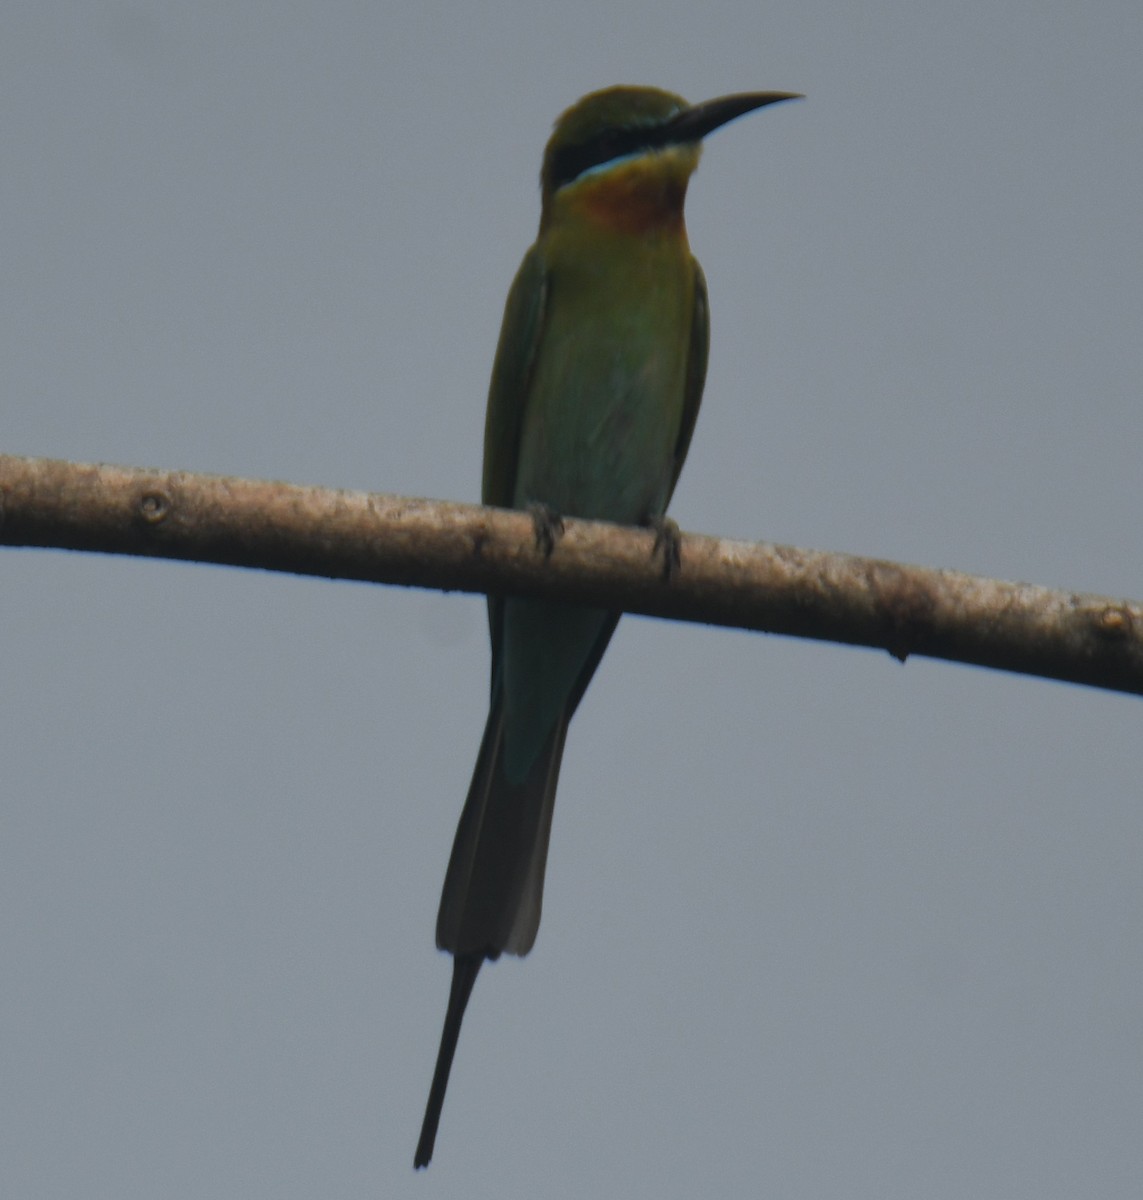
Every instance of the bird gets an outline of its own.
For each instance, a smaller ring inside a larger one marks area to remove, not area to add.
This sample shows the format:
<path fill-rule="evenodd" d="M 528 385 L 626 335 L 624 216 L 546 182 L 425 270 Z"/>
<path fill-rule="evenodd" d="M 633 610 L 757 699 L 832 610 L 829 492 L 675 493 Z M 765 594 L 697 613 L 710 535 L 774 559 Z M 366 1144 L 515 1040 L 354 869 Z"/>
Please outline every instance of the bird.
<path fill-rule="evenodd" d="M 683 202 L 706 135 L 745 113 L 800 96 L 789 92 L 738 93 L 694 105 L 659 88 L 621 85 L 590 92 L 558 117 L 542 158 L 540 229 L 509 290 L 490 382 L 485 425 L 482 494 L 485 505 L 533 512 L 538 541 L 550 554 L 565 516 L 653 527 L 669 573 L 679 534 L 664 515 L 692 439 L 707 370 L 709 322 L 706 280 L 688 245 Z M 619 613 L 552 600 L 490 595 L 488 609 L 492 664 L 487 722 L 447 868 L 436 926 L 437 947 L 454 955 L 452 980 L 438 1056 L 413 1165 L 420 1169 L 430 1162 L 463 1015 L 483 961 L 529 953 L 537 934 L 555 793 L 568 725 L 616 628 Z"/>

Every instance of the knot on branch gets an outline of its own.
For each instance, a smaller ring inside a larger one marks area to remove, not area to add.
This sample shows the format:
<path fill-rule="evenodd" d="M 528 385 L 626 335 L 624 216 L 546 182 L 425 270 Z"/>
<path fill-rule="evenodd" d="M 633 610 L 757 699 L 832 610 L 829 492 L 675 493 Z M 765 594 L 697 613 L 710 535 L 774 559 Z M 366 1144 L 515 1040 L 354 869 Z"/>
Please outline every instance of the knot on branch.
<path fill-rule="evenodd" d="M 144 522 L 149 525 L 154 526 L 162 523 L 168 518 L 173 509 L 173 500 L 167 493 L 159 489 L 152 488 L 144 492 L 138 501 L 138 512 Z"/>

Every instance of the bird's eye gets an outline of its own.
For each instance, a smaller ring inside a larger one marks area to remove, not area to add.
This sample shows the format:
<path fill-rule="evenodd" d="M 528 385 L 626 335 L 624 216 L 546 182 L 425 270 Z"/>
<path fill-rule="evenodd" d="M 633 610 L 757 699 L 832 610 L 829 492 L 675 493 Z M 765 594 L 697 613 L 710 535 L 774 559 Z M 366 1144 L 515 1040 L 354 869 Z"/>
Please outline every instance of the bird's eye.
<path fill-rule="evenodd" d="M 580 143 L 563 147 L 555 153 L 552 164 L 552 187 L 557 189 L 571 182 L 591 169 L 644 150 L 651 150 L 664 143 L 663 130 L 658 127 L 645 128 L 609 128 Z"/>

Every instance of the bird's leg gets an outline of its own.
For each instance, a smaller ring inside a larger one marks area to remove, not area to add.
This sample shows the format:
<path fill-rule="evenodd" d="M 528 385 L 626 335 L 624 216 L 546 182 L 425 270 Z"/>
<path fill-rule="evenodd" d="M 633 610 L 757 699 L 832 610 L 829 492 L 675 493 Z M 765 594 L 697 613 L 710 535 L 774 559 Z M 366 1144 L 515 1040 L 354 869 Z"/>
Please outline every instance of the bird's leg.
<path fill-rule="evenodd" d="M 527 504 L 527 511 L 532 516 L 536 548 L 542 552 L 545 558 L 550 557 L 557 542 L 564 532 L 564 522 L 559 513 L 546 503 L 534 501 Z"/>
<path fill-rule="evenodd" d="M 672 518 L 663 515 L 647 519 L 645 525 L 656 534 L 652 549 L 652 558 L 661 554 L 663 563 L 663 580 L 669 582 L 681 567 L 681 548 L 682 536 L 678 525 Z"/>

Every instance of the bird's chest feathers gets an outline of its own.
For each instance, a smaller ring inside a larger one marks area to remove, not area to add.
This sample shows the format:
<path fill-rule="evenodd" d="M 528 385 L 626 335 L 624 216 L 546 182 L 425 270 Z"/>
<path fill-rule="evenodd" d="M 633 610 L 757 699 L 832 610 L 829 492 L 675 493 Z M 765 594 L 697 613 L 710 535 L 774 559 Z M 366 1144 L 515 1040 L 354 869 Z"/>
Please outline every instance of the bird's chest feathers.
<path fill-rule="evenodd" d="M 519 504 L 540 500 L 567 514 L 631 522 L 660 514 L 665 506 L 683 410 L 687 352 L 694 300 L 693 268 L 685 242 L 631 246 L 621 238 L 616 246 L 571 246 L 565 259 L 557 258 L 551 269 L 547 313 L 522 425 L 516 500 Z"/>

